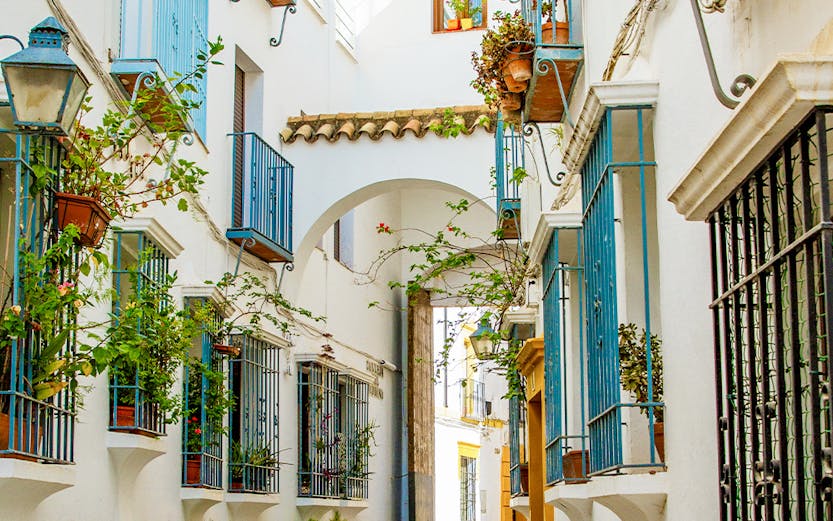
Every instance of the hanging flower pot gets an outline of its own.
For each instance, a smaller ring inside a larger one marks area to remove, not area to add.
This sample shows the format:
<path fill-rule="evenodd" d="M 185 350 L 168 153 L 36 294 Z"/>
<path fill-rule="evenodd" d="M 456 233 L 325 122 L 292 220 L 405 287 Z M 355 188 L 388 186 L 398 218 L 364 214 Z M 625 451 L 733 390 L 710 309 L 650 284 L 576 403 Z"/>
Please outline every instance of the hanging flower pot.
<path fill-rule="evenodd" d="M 73 223 L 79 230 L 79 243 L 84 246 L 94 247 L 98 245 L 103 238 L 111 217 L 96 198 L 66 193 L 58 192 L 54 194 L 55 200 L 56 217 L 59 229 L 63 230 L 68 225 Z"/>
<path fill-rule="evenodd" d="M 514 111 L 520 109 L 521 105 L 521 98 L 520 94 L 508 92 L 501 95 L 501 100 L 500 104 L 503 111 Z"/>
<path fill-rule="evenodd" d="M 218 344 L 213 344 L 214 351 L 222 355 L 233 356 L 238 356 L 240 353 L 240 348 L 235 346 L 216 343 Z"/>
<path fill-rule="evenodd" d="M 521 45 L 517 45 L 509 49 L 508 60 L 504 66 L 504 74 L 509 73 L 515 80 L 520 82 L 527 81 L 532 77 L 532 57 L 531 50 Z"/>
<path fill-rule="evenodd" d="M 527 82 L 525 81 L 521 82 L 514 79 L 512 75 L 505 71 L 503 76 L 504 82 L 508 91 L 512 93 L 519 93 L 525 91 L 527 87 Z"/>

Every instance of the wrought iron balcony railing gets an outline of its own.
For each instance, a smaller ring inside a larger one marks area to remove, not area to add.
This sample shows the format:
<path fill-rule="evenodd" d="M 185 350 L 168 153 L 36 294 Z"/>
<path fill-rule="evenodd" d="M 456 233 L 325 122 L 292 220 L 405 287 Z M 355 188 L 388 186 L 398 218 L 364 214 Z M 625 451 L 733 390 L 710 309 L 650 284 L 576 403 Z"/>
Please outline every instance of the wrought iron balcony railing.
<path fill-rule="evenodd" d="M 520 184 L 525 174 L 524 138 L 522 132 L 513 125 L 505 122 L 499 111 L 497 121 L 495 137 L 495 172 L 496 210 L 498 217 L 498 227 L 503 233 L 503 239 L 517 239 L 520 235 L 521 202 L 520 195 Z"/>
<path fill-rule="evenodd" d="M 74 440 L 75 432 L 74 413 L 75 403 L 73 393 L 67 388 L 46 399 L 37 399 L 33 383 L 44 376 L 42 354 L 47 347 L 44 332 L 27 322 L 25 336 L 0 340 L 0 456 L 53 463 L 71 463 L 74 459 Z M 32 189 L 35 178 L 32 167 L 35 161 L 58 171 L 64 156 L 64 149 L 55 139 L 7 133 L 0 129 L 0 202 L 0 238 L 5 245 L 3 265 L 7 267 L 0 282 L 0 290 L 3 294 L 3 313 L 11 313 L 14 306 L 26 306 L 24 277 L 40 276 L 26 272 L 25 257 L 33 254 L 39 257 L 53 244 L 58 235 L 52 194 L 48 189 L 39 193 Z M 75 348 L 74 336 L 70 335 L 66 341 L 52 357 L 73 353 Z M 77 259 L 73 256 L 67 265 L 56 265 L 51 268 L 62 274 L 71 270 Z M 59 323 L 70 324 L 75 321 L 73 311 L 68 309 L 63 314 Z M 8 104 L 0 105 L 0 122 L 6 120 L 2 111 L 8 111 Z"/>
<path fill-rule="evenodd" d="M 292 208 L 293 166 L 259 136 L 252 132 L 229 134 L 233 139 L 232 171 L 233 188 L 231 206 L 231 226 L 226 233 L 227 238 L 244 247 L 252 254 L 268 262 L 292 262 Z"/>

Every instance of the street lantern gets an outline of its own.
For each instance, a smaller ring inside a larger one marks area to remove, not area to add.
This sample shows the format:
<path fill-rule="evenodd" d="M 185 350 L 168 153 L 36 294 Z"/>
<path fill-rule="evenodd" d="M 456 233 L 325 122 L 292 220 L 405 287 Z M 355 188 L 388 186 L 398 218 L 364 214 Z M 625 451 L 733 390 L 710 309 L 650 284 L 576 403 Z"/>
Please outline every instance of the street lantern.
<path fill-rule="evenodd" d="M 77 65 L 69 58 L 67 51 L 69 40 L 67 30 L 53 17 L 48 17 L 30 31 L 28 47 L 0 61 L 11 107 L 14 124 L 19 130 L 51 133 L 57 135 L 68 135 L 90 85 Z"/>
<path fill-rule="evenodd" d="M 468 337 L 478 359 L 488 359 L 493 355 L 496 337 L 496 332 L 491 326 L 485 315 L 480 321 L 478 328 Z"/>

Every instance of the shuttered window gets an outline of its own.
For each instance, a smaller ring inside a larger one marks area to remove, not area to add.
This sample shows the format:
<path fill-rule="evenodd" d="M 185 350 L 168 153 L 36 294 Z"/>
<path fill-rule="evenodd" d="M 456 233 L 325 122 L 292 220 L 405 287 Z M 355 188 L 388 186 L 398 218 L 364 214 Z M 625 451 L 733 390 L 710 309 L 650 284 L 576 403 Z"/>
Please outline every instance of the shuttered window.
<path fill-rule="evenodd" d="M 244 149 L 245 141 L 242 139 L 234 139 L 234 163 L 233 167 L 234 183 L 234 191 L 233 195 L 235 204 L 233 204 L 233 227 L 243 227 L 243 208 L 244 164 Z M 242 133 L 245 129 L 245 73 L 241 68 L 236 66 L 235 69 L 235 80 L 233 106 L 233 133 Z"/>

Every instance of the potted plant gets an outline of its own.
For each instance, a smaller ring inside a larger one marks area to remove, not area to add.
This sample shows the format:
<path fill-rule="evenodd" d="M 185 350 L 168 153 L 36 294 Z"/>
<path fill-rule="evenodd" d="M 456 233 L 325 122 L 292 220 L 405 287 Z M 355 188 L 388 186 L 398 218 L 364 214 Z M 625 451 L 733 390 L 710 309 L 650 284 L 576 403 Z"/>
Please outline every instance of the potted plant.
<path fill-rule="evenodd" d="M 224 421 L 228 413 L 234 406 L 234 400 L 225 385 L 225 376 L 221 368 L 214 368 L 194 357 L 189 357 L 186 363 L 187 371 L 187 396 L 188 409 L 183 411 L 185 447 L 186 484 L 202 484 L 202 472 L 203 454 L 219 446 L 221 438 L 227 431 Z"/>
<path fill-rule="evenodd" d="M 543 23 L 541 27 L 542 31 L 542 35 L 541 42 L 545 44 L 569 44 L 569 22 L 555 21 L 555 10 L 557 6 L 557 0 L 544 0 L 541 5 L 541 15 Z M 553 23 L 555 23 L 555 40 L 553 40 Z"/>
<path fill-rule="evenodd" d="M 267 491 L 271 480 L 272 470 L 280 469 L 280 463 L 277 452 L 273 452 L 268 444 L 258 445 L 247 447 L 236 441 L 230 441 L 230 490 L 235 491 L 251 490 L 256 491 Z"/>
<path fill-rule="evenodd" d="M 663 369 L 661 349 L 662 340 L 655 334 L 650 335 L 650 344 L 653 390 L 653 394 L 649 396 L 647 366 L 648 368 L 647 353 L 648 345 L 647 334 L 643 328 L 640 334 L 635 323 L 619 324 L 620 375 L 622 388 L 634 394 L 637 403 L 659 402 L 663 401 Z M 652 409 L 654 418 L 654 441 L 660 460 L 664 462 L 664 411 L 662 407 L 640 407 L 640 411 L 647 417 Z"/>
<path fill-rule="evenodd" d="M 589 459 L 590 455 L 589 450 L 568 450 L 562 457 L 562 472 L 566 482 L 572 484 L 586 483 L 590 468 L 589 463 Z"/>
<path fill-rule="evenodd" d="M 504 111 L 517 111 L 521 105 L 520 93 L 526 89 L 526 83 L 532 73 L 531 47 L 530 43 L 534 37 L 531 29 L 517 10 L 514 14 L 495 12 L 494 19 L 498 24 L 496 28 L 487 30 L 482 38 L 480 53 L 472 52 L 472 63 L 477 77 L 471 82 L 472 87 L 483 96 L 486 103 L 493 107 L 500 105 Z"/>
<path fill-rule="evenodd" d="M 473 18 L 483 10 L 480 6 L 471 7 L 471 0 L 449 0 L 448 5 L 453 9 L 456 14 L 457 18 L 455 21 L 458 25 L 457 29 L 468 30 L 473 28 Z M 449 20 L 449 24 L 453 21 Z"/>
<path fill-rule="evenodd" d="M 460 30 L 461 26 L 461 21 L 463 9 L 463 4 L 465 4 L 467 0 L 448 0 L 446 3 L 455 13 L 456 18 L 451 19 L 451 18 L 447 20 L 446 25 L 447 30 L 451 31 Z"/>

